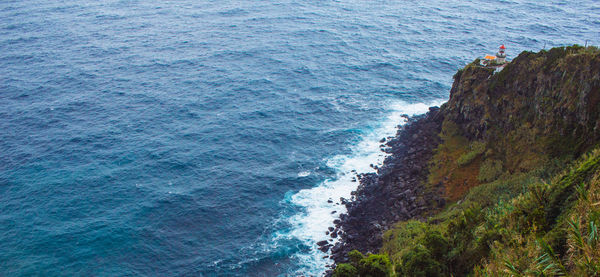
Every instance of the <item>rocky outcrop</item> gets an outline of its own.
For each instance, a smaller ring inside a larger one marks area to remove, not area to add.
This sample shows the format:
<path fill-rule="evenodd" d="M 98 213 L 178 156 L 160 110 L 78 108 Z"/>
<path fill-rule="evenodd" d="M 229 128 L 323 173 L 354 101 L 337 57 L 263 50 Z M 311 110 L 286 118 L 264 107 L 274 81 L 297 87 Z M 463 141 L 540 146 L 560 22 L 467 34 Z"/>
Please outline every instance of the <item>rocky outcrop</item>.
<path fill-rule="evenodd" d="M 600 138 L 600 58 L 597 51 L 579 46 L 553 48 L 549 51 L 531 52 L 523 52 L 496 75 L 493 69 L 481 67 L 474 63 L 467 66 L 455 75 L 455 81 L 450 92 L 450 100 L 440 108 L 445 117 L 459 126 L 468 138 L 482 140 L 497 140 L 509 133 L 526 125 L 532 130 L 529 135 L 536 137 L 546 137 L 549 141 L 536 141 L 536 145 L 553 147 L 557 143 L 571 142 L 562 152 L 582 152 Z M 538 150 L 551 152 L 558 149 L 550 149 L 546 147 Z"/>

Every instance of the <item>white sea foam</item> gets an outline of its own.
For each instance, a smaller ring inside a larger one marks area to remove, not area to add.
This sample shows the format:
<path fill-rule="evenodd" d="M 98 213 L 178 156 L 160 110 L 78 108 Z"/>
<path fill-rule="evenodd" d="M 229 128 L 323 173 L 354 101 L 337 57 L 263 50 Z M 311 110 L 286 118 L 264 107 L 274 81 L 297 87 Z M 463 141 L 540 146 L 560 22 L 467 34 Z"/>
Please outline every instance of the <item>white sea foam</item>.
<path fill-rule="evenodd" d="M 324 273 L 326 265 L 332 262 L 328 259 L 323 259 L 324 254 L 317 247 L 316 242 L 331 239 L 326 234 L 327 229 L 340 214 L 346 212 L 345 206 L 338 203 L 340 198 L 350 198 L 351 192 L 357 188 L 358 183 L 351 180 L 359 173 L 366 173 L 375 171 L 370 165 L 381 165 L 387 154 L 380 150 L 381 138 L 394 136 L 397 130 L 397 126 L 407 123 L 403 115 L 413 116 L 427 112 L 429 107 L 441 104 L 441 101 L 426 104 L 422 103 L 416 104 L 410 104 L 401 101 L 390 104 L 391 113 L 380 125 L 365 133 L 357 144 L 353 146 L 351 154 L 334 156 L 327 161 L 327 165 L 337 170 L 337 176 L 333 179 L 326 180 L 314 188 L 302 190 L 292 196 L 289 200 L 292 204 L 302 208 L 303 212 L 289 218 L 289 223 L 292 227 L 290 233 L 284 235 L 300 240 L 311 248 L 310 253 L 298 254 L 295 258 L 299 259 L 303 267 L 298 273 L 318 276 Z M 330 198 L 334 203 L 327 203 Z M 335 239 L 332 244 L 336 243 Z"/>
<path fill-rule="evenodd" d="M 305 177 L 310 175 L 312 173 L 309 171 L 303 171 L 298 173 L 298 177 Z"/>

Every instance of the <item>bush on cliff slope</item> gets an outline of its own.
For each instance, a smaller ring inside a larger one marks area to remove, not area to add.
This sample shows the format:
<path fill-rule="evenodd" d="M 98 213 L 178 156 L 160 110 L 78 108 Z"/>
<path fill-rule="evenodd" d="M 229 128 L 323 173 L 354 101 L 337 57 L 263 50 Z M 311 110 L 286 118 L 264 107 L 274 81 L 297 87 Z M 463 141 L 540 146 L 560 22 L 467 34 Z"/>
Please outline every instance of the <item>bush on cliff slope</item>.
<path fill-rule="evenodd" d="M 398 276 L 464 276 L 474 274 L 478 276 L 548 276 L 560 273 L 577 276 L 594 276 L 600 272 L 600 248 L 597 227 L 600 222 L 600 148 L 586 155 L 576 162 L 568 169 L 552 178 L 551 183 L 529 183 L 530 179 L 521 177 L 516 180 L 526 180 L 524 183 L 513 183 L 514 186 L 527 186 L 526 191 L 509 200 L 500 201 L 488 207 L 488 200 L 477 197 L 467 197 L 465 201 L 450 207 L 431 219 L 426 223 L 417 222 L 409 223 L 404 222 L 386 233 L 382 253 L 389 255 L 392 259 Z M 470 191 L 468 196 L 474 193 L 480 195 L 480 191 Z"/>
<path fill-rule="evenodd" d="M 359 276 L 380 277 L 393 276 L 393 272 L 392 265 L 387 255 L 370 254 L 366 256 L 355 250 L 348 253 L 351 264 L 341 264 L 337 266 L 333 274 L 334 277 L 350 277 Z"/>

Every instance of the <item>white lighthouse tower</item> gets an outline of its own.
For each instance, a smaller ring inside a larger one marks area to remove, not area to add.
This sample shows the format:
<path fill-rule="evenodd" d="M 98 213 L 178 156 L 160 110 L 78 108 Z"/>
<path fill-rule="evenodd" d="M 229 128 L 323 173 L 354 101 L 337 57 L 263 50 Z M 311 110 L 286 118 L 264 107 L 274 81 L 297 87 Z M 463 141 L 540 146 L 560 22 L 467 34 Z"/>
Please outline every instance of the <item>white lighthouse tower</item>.
<path fill-rule="evenodd" d="M 496 55 L 496 62 L 502 64 L 506 62 L 506 56 L 505 52 L 506 48 L 504 45 L 501 45 L 497 54 Z"/>

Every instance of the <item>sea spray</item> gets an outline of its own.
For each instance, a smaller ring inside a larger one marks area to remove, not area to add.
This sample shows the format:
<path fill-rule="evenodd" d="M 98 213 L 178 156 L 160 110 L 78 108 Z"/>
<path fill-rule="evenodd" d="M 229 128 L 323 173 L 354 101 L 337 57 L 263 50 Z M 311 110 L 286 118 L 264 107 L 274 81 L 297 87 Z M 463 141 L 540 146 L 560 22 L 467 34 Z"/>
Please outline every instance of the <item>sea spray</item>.
<path fill-rule="evenodd" d="M 359 140 L 352 148 L 351 154 L 334 156 L 327 160 L 327 165 L 336 170 L 336 176 L 321 183 L 315 187 L 301 190 L 290 197 L 286 197 L 289 204 L 299 207 L 300 212 L 287 219 L 291 229 L 288 234 L 278 234 L 276 238 L 286 237 L 290 239 L 296 239 L 307 245 L 310 250 L 296 253 L 294 258 L 298 260 L 300 266 L 296 273 L 320 275 L 325 271 L 326 267 L 331 261 L 323 256 L 327 255 L 318 249 L 317 242 L 327 240 L 334 245 L 340 238 L 332 238 L 326 234 L 328 227 L 332 226 L 332 222 L 342 213 L 346 212 L 345 206 L 340 203 L 340 198 L 350 199 L 352 191 L 357 188 L 356 174 L 374 172 L 375 170 L 373 165 L 380 166 L 388 154 L 381 150 L 381 139 L 396 135 L 397 126 L 405 124 L 407 120 L 404 115 L 413 116 L 427 112 L 430 106 L 439 105 L 443 101 L 437 101 L 429 104 L 421 103 L 410 104 L 402 101 L 398 101 L 389 105 L 390 115 L 377 126 L 366 131 Z M 306 175 L 306 172 L 300 172 L 301 175 Z"/>

